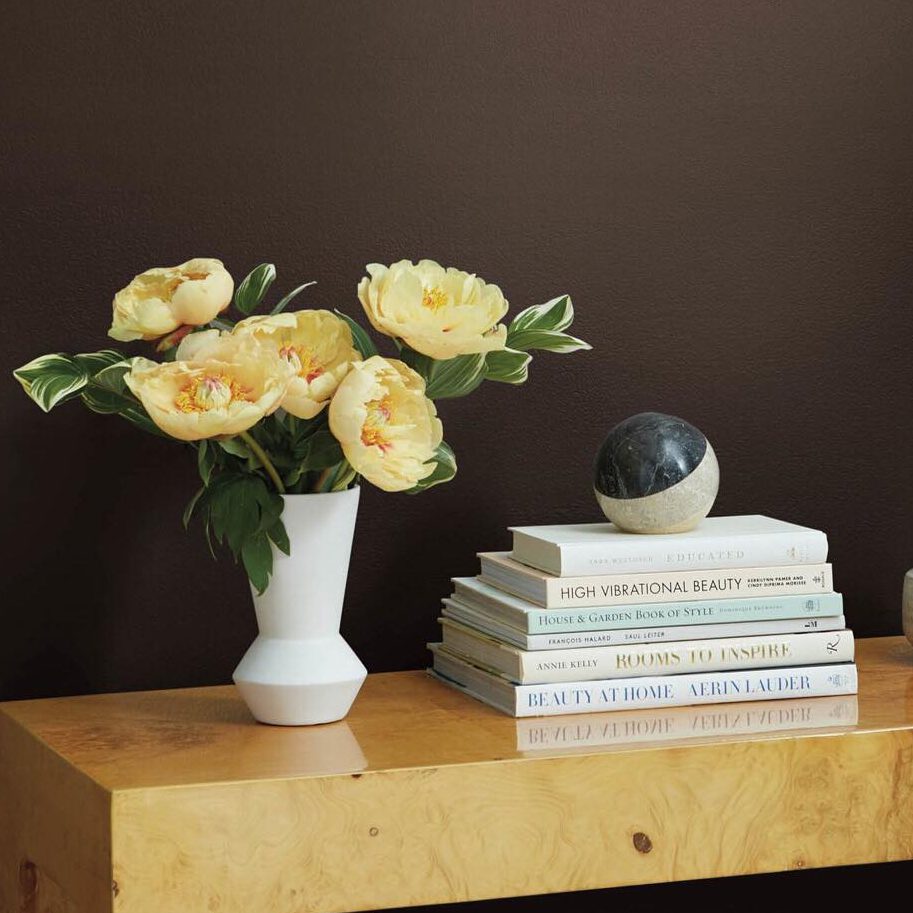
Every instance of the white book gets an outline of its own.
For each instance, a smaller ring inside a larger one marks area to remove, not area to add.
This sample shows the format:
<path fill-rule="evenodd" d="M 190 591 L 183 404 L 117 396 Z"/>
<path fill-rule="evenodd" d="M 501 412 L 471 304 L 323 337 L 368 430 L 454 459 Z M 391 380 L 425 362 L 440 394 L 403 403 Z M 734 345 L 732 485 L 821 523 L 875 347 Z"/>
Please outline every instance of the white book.
<path fill-rule="evenodd" d="M 513 536 L 512 559 L 559 577 L 662 571 L 783 566 L 825 563 L 828 551 L 827 537 L 822 531 L 760 515 L 706 517 L 694 530 L 674 534 L 640 535 L 625 532 L 610 523 L 572 524 L 510 527 Z"/>
<path fill-rule="evenodd" d="M 528 651 L 503 643 L 480 632 L 446 619 L 442 621 L 442 642 L 446 649 L 473 664 L 498 674 L 517 684 L 541 684 L 734 670 L 827 664 L 852 661 L 854 657 L 854 639 L 850 630 L 681 641 L 666 643 L 629 644 L 537 651 Z"/>
<path fill-rule="evenodd" d="M 682 625 L 610 630 L 552 632 L 533 634 L 499 620 L 480 608 L 475 608 L 457 598 L 444 598 L 442 612 L 443 616 L 525 650 L 547 650 L 621 644 L 627 644 L 766 635 L 777 635 L 815 631 L 831 631 L 842 630 L 846 627 L 844 615 L 818 617 L 801 617 L 759 621 L 690 625 Z"/>
<path fill-rule="evenodd" d="M 516 685 L 500 676 L 469 664 L 437 643 L 431 646 L 434 657 L 433 673 L 442 681 L 512 716 L 519 717 L 720 703 L 853 694 L 857 693 L 857 671 L 854 663 L 744 670 L 532 685 Z"/>
<path fill-rule="evenodd" d="M 477 578 L 453 578 L 454 597 L 466 605 L 530 633 L 586 631 L 769 620 L 835 616 L 843 613 L 842 594 L 831 592 L 805 595 L 751 596 L 732 599 L 707 598 L 684 601 L 567 609 L 559 608 L 546 608 L 492 586 Z"/>
<path fill-rule="evenodd" d="M 640 574 L 623 574 L 577 577 L 555 577 L 512 560 L 506 552 L 480 553 L 481 571 L 480 580 L 545 608 L 605 607 L 649 603 L 680 602 L 702 598 L 709 599 L 826 593 L 833 589 L 831 564 L 655 572 Z"/>
<path fill-rule="evenodd" d="M 619 711 L 602 715 L 570 715 L 552 719 L 524 718 L 516 722 L 517 750 L 522 752 L 583 750 L 598 747 L 733 736 L 759 736 L 786 731 L 802 730 L 809 734 L 815 731 L 831 733 L 852 729 L 858 722 L 858 702 L 854 695 L 782 700 L 759 703 L 741 703 L 645 710 Z"/>

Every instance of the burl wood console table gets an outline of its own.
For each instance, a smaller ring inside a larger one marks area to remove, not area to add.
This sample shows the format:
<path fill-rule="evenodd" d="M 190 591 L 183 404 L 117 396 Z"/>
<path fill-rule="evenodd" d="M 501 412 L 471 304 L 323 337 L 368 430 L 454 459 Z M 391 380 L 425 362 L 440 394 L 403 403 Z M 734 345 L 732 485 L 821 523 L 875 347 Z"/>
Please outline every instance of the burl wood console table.
<path fill-rule="evenodd" d="M 913 858 L 913 649 L 900 637 L 859 642 L 860 692 L 826 727 L 751 732 L 742 725 L 766 705 L 728 705 L 724 716 L 676 716 L 652 741 L 616 741 L 657 724 L 656 718 L 627 715 L 620 727 L 604 728 L 614 713 L 537 730 L 491 710 L 417 672 L 371 675 L 347 721 L 315 728 L 281 729 L 254 724 L 232 686 L 20 702 L 0 704 L 0 912 L 5 913 L 292 913 L 357 910 Z M 720 719 L 720 730 L 698 738 L 675 738 L 676 728 Z M 777 701 L 778 718 L 801 727 L 801 706 Z"/>

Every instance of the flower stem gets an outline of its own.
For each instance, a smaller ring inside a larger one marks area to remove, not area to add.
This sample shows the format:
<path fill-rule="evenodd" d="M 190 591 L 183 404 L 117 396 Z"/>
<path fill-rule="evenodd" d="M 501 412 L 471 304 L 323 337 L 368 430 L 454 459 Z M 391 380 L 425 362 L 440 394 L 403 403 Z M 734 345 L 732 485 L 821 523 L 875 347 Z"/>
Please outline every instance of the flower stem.
<path fill-rule="evenodd" d="M 260 461 L 264 469 L 270 477 L 279 493 L 285 494 L 285 487 L 280 476 L 265 451 L 248 432 L 244 431 L 238 434 Z"/>

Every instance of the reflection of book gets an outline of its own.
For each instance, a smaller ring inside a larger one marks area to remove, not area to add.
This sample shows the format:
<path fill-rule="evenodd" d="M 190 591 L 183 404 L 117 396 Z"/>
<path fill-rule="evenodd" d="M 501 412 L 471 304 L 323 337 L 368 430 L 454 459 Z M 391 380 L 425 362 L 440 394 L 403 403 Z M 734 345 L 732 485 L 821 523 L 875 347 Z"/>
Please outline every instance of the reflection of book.
<path fill-rule="evenodd" d="M 763 596 L 753 594 L 746 597 L 727 599 L 721 598 L 691 599 L 675 602 L 568 609 L 547 609 L 501 590 L 475 578 L 454 578 L 454 597 L 466 606 L 530 633 L 608 630 L 786 619 L 835 616 L 843 614 L 842 594 L 830 592 L 820 594 Z"/>
<path fill-rule="evenodd" d="M 666 643 L 626 644 L 541 651 L 525 651 L 450 620 L 442 619 L 442 640 L 446 649 L 471 663 L 523 684 L 555 683 L 731 670 L 831 664 L 852 661 L 854 655 L 852 631 L 818 632 L 682 641 Z"/>
<path fill-rule="evenodd" d="M 448 598 L 442 600 L 444 616 L 525 650 L 548 650 L 618 644 L 629 644 L 762 635 L 786 634 L 813 631 L 836 631 L 845 629 L 844 615 L 806 618 L 792 618 L 775 620 L 625 629 L 599 631 L 553 632 L 538 634 L 527 634 L 521 629 L 497 620 L 487 613 L 471 608 L 460 600 Z"/>
<path fill-rule="evenodd" d="M 840 730 L 854 727 L 858 721 L 858 704 L 855 695 L 836 697 L 824 697 L 702 707 L 681 707 L 662 710 L 636 710 L 597 715 L 574 715 L 546 721 L 540 718 L 520 719 L 516 724 L 518 751 L 569 749 L 630 743 L 754 734 L 792 730 Z"/>
<path fill-rule="evenodd" d="M 546 608 L 566 608 L 634 606 L 650 603 L 667 603 L 698 599 L 715 599 L 753 596 L 764 597 L 797 594 L 818 594 L 832 591 L 831 565 L 827 564 L 682 571 L 573 577 L 556 577 L 511 560 L 507 553 L 480 553 L 481 578 L 496 587 Z"/>
<path fill-rule="evenodd" d="M 856 666 L 851 663 L 644 677 L 531 685 L 516 685 L 497 675 L 469 664 L 439 644 L 433 644 L 434 673 L 445 682 L 513 716 L 536 716 L 625 709 L 749 701 L 829 695 L 855 694 L 857 690 Z"/>
<path fill-rule="evenodd" d="M 572 524 L 545 526 L 513 527 L 513 559 L 554 575 L 566 577 L 613 573 L 638 573 L 670 570 L 793 565 L 823 563 L 827 557 L 827 538 L 823 532 L 764 516 L 707 517 L 694 529 L 686 533 L 638 536 L 625 533 L 610 523 Z"/>

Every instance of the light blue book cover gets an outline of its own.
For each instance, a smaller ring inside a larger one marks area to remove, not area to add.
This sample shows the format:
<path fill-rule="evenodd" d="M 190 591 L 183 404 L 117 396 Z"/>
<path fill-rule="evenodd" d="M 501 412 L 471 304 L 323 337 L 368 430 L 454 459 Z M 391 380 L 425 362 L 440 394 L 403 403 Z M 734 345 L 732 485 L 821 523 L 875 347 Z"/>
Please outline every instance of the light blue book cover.
<path fill-rule="evenodd" d="M 596 608 L 546 609 L 492 587 L 476 578 L 455 578 L 455 589 L 459 599 L 473 609 L 511 624 L 528 634 L 591 631 L 721 623 L 838 616 L 843 613 L 843 596 L 837 592 L 811 595 L 797 594 L 769 597 L 744 597 L 729 599 L 712 599 Z"/>

